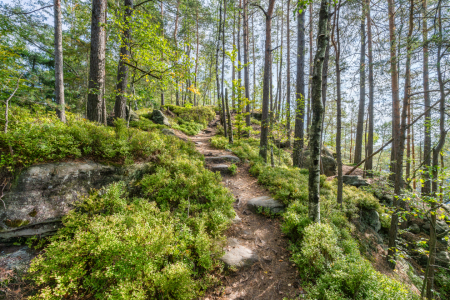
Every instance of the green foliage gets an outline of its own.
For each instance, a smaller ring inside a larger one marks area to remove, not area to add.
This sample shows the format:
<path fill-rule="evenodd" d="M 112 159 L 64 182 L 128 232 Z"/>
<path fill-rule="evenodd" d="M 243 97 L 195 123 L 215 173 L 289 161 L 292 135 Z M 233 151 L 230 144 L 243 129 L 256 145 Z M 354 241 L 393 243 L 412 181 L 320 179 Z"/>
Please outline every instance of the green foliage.
<path fill-rule="evenodd" d="M 448 269 L 446 270 L 439 268 L 437 268 L 435 278 L 435 283 L 439 288 L 439 295 L 441 299 L 450 299 L 450 272 Z"/>
<path fill-rule="evenodd" d="M 156 129 L 160 129 L 167 128 L 167 126 L 161 124 L 157 124 L 149 120 L 146 116 L 147 115 L 142 115 L 144 116 L 140 116 L 138 121 L 131 121 L 130 123 L 130 127 L 137 128 L 141 130 L 148 131 L 150 131 Z"/>
<path fill-rule="evenodd" d="M 193 136 L 197 134 L 206 127 L 203 124 L 197 123 L 193 121 L 185 121 L 182 119 L 178 119 L 178 123 L 174 123 L 172 126 L 173 128 L 181 131 L 188 135 Z"/>
<path fill-rule="evenodd" d="M 88 297 L 99 299 L 111 298 L 116 299 L 145 299 L 162 297 L 166 299 L 191 299 L 196 297 L 204 286 L 211 282 L 211 277 L 207 274 L 216 266 L 211 256 L 219 251 L 214 245 L 214 240 L 201 219 L 196 226 L 189 226 L 169 212 L 161 212 L 154 202 L 138 198 L 128 199 L 124 193 L 127 187 L 122 183 L 117 183 L 92 194 L 82 202 L 63 219 L 64 226 L 51 241 L 45 252 L 32 261 L 28 276 L 40 286 L 39 292 L 30 299 L 61 299 L 68 295 L 81 298 Z"/>
<path fill-rule="evenodd" d="M 34 105 L 31 110 L 15 106 L 11 107 L 11 119 L 8 134 L 0 133 L 0 147 L 1 151 L 0 168 L 5 168 L 12 173 L 22 167 L 26 167 L 39 162 L 56 161 L 68 158 L 73 159 L 81 157 L 87 157 L 109 163 L 122 163 L 127 160 L 136 161 L 147 159 L 151 155 L 161 150 L 164 144 L 171 154 L 179 149 L 185 150 L 196 156 L 194 147 L 182 142 L 175 138 L 161 135 L 157 129 L 147 132 L 132 128 L 127 129 L 124 123 L 117 123 L 115 128 L 102 126 L 85 120 L 74 114 L 67 113 L 67 124 L 61 123 L 54 112 L 48 112 L 41 106 Z M 0 123 L 0 128 L 5 124 Z M 150 126 L 147 130 L 152 130 Z"/>
<path fill-rule="evenodd" d="M 254 118 L 251 118 L 251 123 L 257 125 L 261 126 L 261 121 Z"/>
<path fill-rule="evenodd" d="M 237 169 L 238 169 L 236 165 L 235 164 L 231 164 L 228 168 L 228 169 L 233 176 L 237 174 Z"/>
<path fill-rule="evenodd" d="M 202 106 L 182 107 L 174 105 L 168 105 L 170 104 L 163 106 L 163 109 L 168 109 L 184 121 L 189 121 L 202 124 L 205 128 L 209 122 L 214 119 L 215 115 L 214 106 Z"/>
<path fill-rule="evenodd" d="M 210 139 L 211 143 L 212 146 L 217 149 L 225 149 L 229 146 L 228 144 L 228 140 L 226 137 L 217 135 L 215 136 L 214 136 Z"/>

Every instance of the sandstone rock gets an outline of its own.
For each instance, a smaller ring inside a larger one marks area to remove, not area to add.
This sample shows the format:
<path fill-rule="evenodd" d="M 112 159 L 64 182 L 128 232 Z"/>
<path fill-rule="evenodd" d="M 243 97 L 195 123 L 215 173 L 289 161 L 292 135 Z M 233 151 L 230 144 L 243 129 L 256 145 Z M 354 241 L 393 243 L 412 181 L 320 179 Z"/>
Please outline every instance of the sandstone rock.
<path fill-rule="evenodd" d="M 237 163 L 241 162 L 239 161 L 241 160 L 237 157 L 232 155 L 223 155 L 219 156 L 205 157 L 205 162 L 214 164 L 218 164 L 226 162 Z"/>
<path fill-rule="evenodd" d="M 163 134 L 169 136 L 169 135 L 174 136 L 176 136 L 175 132 L 171 129 L 163 128 L 161 131 Z"/>
<path fill-rule="evenodd" d="M 209 168 L 212 172 L 217 172 L 217 171 L 221 173 L 222 174 L 227 174 L 231 173 L 229 169 L 229 166 L 225 164 L 212 164 L 214 165 L 210 165 Z"/>
<path fill-rule="evenodd" d="M 24 273 L 28 270 L 31 260 L 36 256 L 35 252 L 26 246 L 18 250 L 8 254 L 0 256 L 0 270 L 3 270 L 0 274 L 0 281 L 7 279 L 6 277 L 9 271 L 16 271 L 20 273 Z"/>
<path fill-rule="evenodd" d="M 450 266 L 450 256 L 448 252 L 446 251 L 441 251 L 436 253 L 436 263 L 441 266 L 446 267 Z"/>
<path fill-rule="evenodd" d="M 247 204 L 249 208 L 254 210 L 257 211 L 259 207 L 260 208 L 264 210 L 266 209 L 270 210 L 271 213 L 279 213 L 283 211 L 284 211 L 284 205 L 276 200 L 270 197 L 266 196 L 262 196 L 260 197 L 254 198 L 248 201 Z"/>
<path fill-rule="evenodd" d="M 152 121 L 157 124 L 165 125 L 170 127 L 171 125 L 168 119 L 163 113 L 162 111 L 158 110 L 153 110 L 152 117 Z"/>
<path fill-rule="evenodd" d="M 381 224 L 379 215 L 377 211 L 375 210 L 363 210 L 362 213 L 362 222 L 363 222 L 371 227 L 377 232 L 381 229 Z"/>
<path fill-rule="evenodd" d="M 446 222 L 445 220 L 436 220 L 436 232 L 438 236 L 443 234 L 449 231 L 449 226 Z M 423 230 L 429 232 L 430 230 L 431 225 L 429 220 L 427 218 L 423 226 L 422 227 Z"/>
<path fill-rule="evenodd" d="M 241 223 L 242 221 L 242 220 L 236 213 L 236 215 L 232 222 L 235 224 Z"/>
<path fill-rule="evenodd" d="M 83 196 L 87 195 L 92 188 L 98 189 L 113 182 L 121 180 L 129 181 L 141 177 L 147 167 L 144 163 L 127 167 L 116 167 L 100 164 L 90 161 L 84 162 L 74 162 L 52 163 L 31 166 L 23 171 L 9 191 L 5 193 L 4 199 L 6 210 L 0 204 L 0 242 L 6 242 L 18 237 L 29 237 L 39 234 L 41 237 L 52 234 L 59 228 L 60 219 L 73 208 L 72 204 Z"/>
<path fill-rule="evenodd" d="M 321 167 L 321 174 L 323 174 L 329 177 L 329 176 L 333 176 L 337 174 L 337 163 L 332 154 L 331 151 L 325 148 L 322 148 L 321 154 L 321 158 L 323 171 Z M 305 168 L 309 167 L 310 157 L 310 151 L 311 150 L 307 149 L 303 151 L 303 152 L 300 159 L 302 163 L 301 167 Z"/>
<path fill-rule="evenodd" d="M 239 240 L 232 238 L 228 240 L 228 244 L 225 249 L 225 254 L 220 259 L 225 263 L 226 267 L 231 267 L 242 268 L 247 267 L 252 265 L 259 260 L 258 256 L 250 249 L 240 244 Z"/>
<path fill-rule="evenodd" d="M 366 180 L 365 181 L 362 177 L 355 175 L 343 175 L 343 183 L 349 185 L 351 185 L 356 187 L 367 186 L 369 185 Z"/>
<path fill-rule="evenodd" d="M 417 234 L 420 233 L 420 227 L 416 224 L 412 224 L 409 229 L 411 233 Z"/>

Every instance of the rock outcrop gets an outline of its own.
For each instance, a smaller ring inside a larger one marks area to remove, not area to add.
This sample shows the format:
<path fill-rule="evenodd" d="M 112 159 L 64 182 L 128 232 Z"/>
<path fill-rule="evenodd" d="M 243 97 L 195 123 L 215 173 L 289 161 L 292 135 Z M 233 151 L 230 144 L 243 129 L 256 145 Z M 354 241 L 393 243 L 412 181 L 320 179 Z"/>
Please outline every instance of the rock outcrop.
<path fill-rule="evenodd" d="M 353 175 L 344 175 L 342 176 L 343 180 L 343 183 L 349 185 L 357 187 L 366 186 L 368 186 L 369 185 L 366 180 L 359 176 Z"/>
<path fill-rule="evenodd" d="M 152 116 L 151 118 L 154 123 L 164 125 L 171 127 L 171 125 L 168 118 L 167 118 L 161 110 L 153 110 Z"/>
<path fill-rule="evenodd" d="M 0 204 L 0 242 L 7 242 L 19 237 L 28 237 L 36 235 L 44 236 L 53 234 L 59 228 L 61 218 L 73 208 L 73 203 L 82 197 L 87 195 L 91 189 L 98 189 L 113 182 L 121 180 L 129 181 L 139 178 L 147 168 L 147 164 L 138 164 L 126 167 L 117 167 L 100 164 L 90 161 L 84 162 L 72 162 L 50 163 L 32 166 L 22 171 L 9 190 L 3 198 L 4 206 Z"/>
<path fill-rule="evenodd" d="M 327 148 L 323 145 L 321 152 L 321 163 L 322 161 L 321 174 L 323 174 L 327 176 L 327 177 L 336 175 L 337 173 L 337 163 L 334 157 L 332 152 Z M 310 151 L 311 150 L 308 149 L 304 150 L 301 159 L 302 163 L 302 167 L 307 168 L 309 167 L 310 157 Z"/>

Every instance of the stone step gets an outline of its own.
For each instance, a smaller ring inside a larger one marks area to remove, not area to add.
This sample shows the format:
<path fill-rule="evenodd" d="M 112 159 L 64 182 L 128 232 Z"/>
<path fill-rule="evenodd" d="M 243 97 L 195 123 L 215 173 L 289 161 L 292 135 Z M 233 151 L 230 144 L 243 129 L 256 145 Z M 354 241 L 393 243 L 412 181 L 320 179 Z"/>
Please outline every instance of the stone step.
<path fill-rule="evenodd" d="M 252 265 L 259 260 L 258 255 L 253 251 L 240 243 L 237 239 L 233 238 L 229 238 L 227 243 L 227 247 L 224 248 L 225 254 L 219 259 L 224 262 L 226 267 L 244 268 Z"/>
<path fill-rule="evenodd" d="M 222 175 L 227 174 L 231 174 L 230 170 L 229 169 L 229 165 L 225 164 L 213 164 L 211 165 L 207 165 L 208 169 L 212 171 L 213 172 L 217 172 L 217 171 L 221 173 Z"/>
<path fill-rule="evenodd" d="M 240 161 L 240 159 L 238 157 L 231 155 L 223 155 L 219 156 L 205 156 L 205 161 L 206 163 L 215 164 L 226 163 L 224 162 L 239 163 Z"/>
<path fill-rule="evenodd" d="M 247 206 L 254 211 L 257 211 L 260 206 L 263 210 L 266 209 L 270 210 L 271 213 L 280 213 L 284 211 L 284 205 L 276 200 L 270 197 L 266 196 L 260 196 L 262 197 L 257 197 L 252 199 L 247 202 Z"/>

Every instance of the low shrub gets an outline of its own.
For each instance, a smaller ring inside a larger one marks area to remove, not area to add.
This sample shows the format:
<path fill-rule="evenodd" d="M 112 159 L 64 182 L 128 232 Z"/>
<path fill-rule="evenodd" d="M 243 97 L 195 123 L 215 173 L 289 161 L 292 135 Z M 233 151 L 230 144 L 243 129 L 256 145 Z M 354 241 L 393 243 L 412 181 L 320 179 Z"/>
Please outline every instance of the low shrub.
<path fill-rule="evenodd" d="M 236 175 L 237 173 L 237 169 L 238 169 L 236 165 L 235 164 L 231 164 L 228 168 L 229 172 L 230 170 L 231 175 Z"/>
<path fill-rule="evenodd" d="M 180 299 L 192 299 L 197 297 L 203 288 L 212 282 L 212 277 L 207 274 L 217 265 L 211 255 L 221 253 L 215 245 L 214 239 L 200 219 L 196 227 L 187 225 L 168 211 L 162 212 L 154 202 L 139 198 L 128 199 L 124 193 L 125 185 L 119 182 L 94 193 L 82 202 L 63 219 L 64 227 L 52 238 L 44 253 L 34 259 L 29 270 L 29 276 L 40 288 L 37 294 L 29 299 L 60 299 L 68 296 L 80 298 L 147 299 L 153 298 Z"/>
<path fill-rule="evenodd" d="M 217 149 L 226 149 L 228 146 L 228 140 L 227 138 L 223 136 L 217 136 L 219 135 L 215 136 L 214 136 L 210 139 L 211 143 L 212 146 Z"/>
<path fill-rule="evenodd" d="M 202 130 L 206 127 L 202 124 L 201 123 L 197 123 L 193 121 L 185 121 L 182 119 L 178 119 L 178 122 L 173 124 L 172 126 L 173 128 L 181 131 L 188 135 L 192 136 L 196 135 Z"/>
<path fill-rule="evenodd" d="M 168 109 L 176 115 L 181 119 L 187 122 L 193 122 L 201 124 L 206 127 L 210 121 L 211 121 L 215 118 L 216 114 L 213 106 L 199 106 L 183 107 L 169 104 L 162 107 L 166 110 Z"/>

